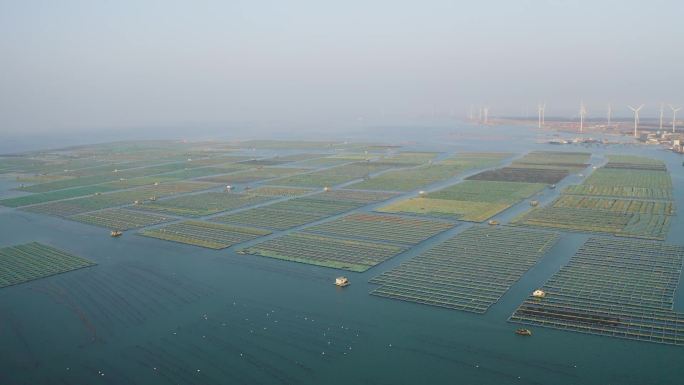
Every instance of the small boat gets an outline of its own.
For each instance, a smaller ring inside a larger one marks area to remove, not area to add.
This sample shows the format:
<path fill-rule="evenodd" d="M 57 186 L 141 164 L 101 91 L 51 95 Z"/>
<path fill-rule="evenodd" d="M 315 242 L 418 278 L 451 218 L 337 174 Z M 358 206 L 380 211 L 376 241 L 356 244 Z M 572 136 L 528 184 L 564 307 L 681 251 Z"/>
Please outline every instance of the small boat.
<path fill-rule="evenodd" d="M 110 236 L 113 237 L 119 237 L 124 233 L 121 231 L 117 230 L 113 230 L 110 232 Z"/>
<path fill-rule="evenodd" d="M 534 207 L 538 206 L 539 202 L 540 201 L 534 200 L 532 201 L 530 201 L 530 206 Z"/>
<path fill-rule="evenodd" d="M 552 184 L 548 187 L 551 189 L 555 189 L 556 187 L 556 185 L 554 184 Z"/>
<path fill-rule="evenodd" d="M 495 220 L 490 220 L 489 219 L 488 224 L 493 226 L 498 225 L 499 225 L 499 221 Z"/>
<path fill-rule="evenodd" d="M 349 285 L 350 283 L 347 277 L 341 276 L 342 277 L 337 277 L 335 280 L 335 285 L 339 287 L 344 287 Z"/>
<path fill-rule="evenodd" d="M 518 329 L 514 332 L 518 335 L 525 336 L 531 336 L 532 334 L 532 333 L 529 329 L 525 329 L 522 328 Z"/>
<path fill-rule="evenodd" d="M 532 294 L 534 298 L 545 298 L 546 294 L 545 291 L 544 291 L 540 289 L 536 289 L 538 290 L 534 290 Z"/>

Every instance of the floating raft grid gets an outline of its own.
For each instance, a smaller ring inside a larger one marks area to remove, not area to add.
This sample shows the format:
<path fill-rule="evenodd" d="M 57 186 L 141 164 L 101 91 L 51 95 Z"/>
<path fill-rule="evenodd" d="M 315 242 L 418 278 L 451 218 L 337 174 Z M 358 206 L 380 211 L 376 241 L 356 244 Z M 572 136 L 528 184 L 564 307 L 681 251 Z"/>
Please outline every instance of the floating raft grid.
<path fill-rule="evenodd" d="M 156 198 L 204 190 L 217 186 L 215 184 L 196 182 L 174 182 L 170 183 L 162 183 L 156 186 L 151 185 L 123 191 L 117 191 L 109 193 L 60 201 L 25 207 L 20 210 L 43 214 L 60 216 L 65 217 L 82 213 L 120 206 L 129 205 L 133 204 L 136 200 L 142 202 L 150 199 L 155 196 Z"/>
<path fill-rule="evenodd" d="M 106 228 L 114 230 L 126 230 L 150 226 L 175 220 L 176 218 L 138 211 L 121 208 L 116 208 L 75 215 L 67 218 L 68 219 L 92 225 Z"/>
<path fill-rule="evenodd" d="M 407 191 L 411 190 L 453 177 L 467 170 L 480 167 L 485 167 L 498 164 L 502 159 L 511 155 L 506 153 L 462 153 L 450 158 L 433 164 L 426 164 L 416 168 L 396 170 L 392 170 L 370 178 L 358 183 L 351 185 L 350 188 L 369 190 L 396 191 Z"/>
<path fill-rule="evenodd" d="M 538 232 L 507 227 L 472 227 L 416 257 L 370 280 L 370 282 L 381 286 L 371 292 L 372 295 L 484 314 L 488 308 L 499 300 L 502 295 L 554 245 L 558 238 L 557 233 Z"/>
<path fill-rule="evenodd" d="M 508 321 L 526 324 L 607 336 L 678 345 L 684 345 L 684 314 L 673 311 L 673 299 L 678 283 L 684 257 L 684 247 L 649 241 L 622 240 L 596 237 L 588 240 L 570 261 L 544 285 L 545 297 L 540 299 L 530 296 L 514 313 Z"/>
<path fill-rule="evenodd" d="M 196 221 L 187 221 L 168 225 L 160 228 L 140 231 L 139 234 L 144 236 L 182 243 L 213 249 L 221 249 L 229 247 L 235 244 L 245 242 L 266 235 L 270 234 L 270 231 L 245 227 L 232 226 L 216 223 Z"/>
<path fill-rule="evenodd" d="M 96 185 L 92 186 L 87 186 L 36 194 L 27 195 L 11 198 L 4 199 L 0 200 L 0 205 L 10 207 L 18 207 L 31 205 L 66 199 L 106 192 L 114 190 L 114 188 L 103 185 Z"/>
<path fill-rule="evenodd" d="M 672 184 L 668 171 L 646 170 L 640 169 L 642 163 L 628 163 L 622 162 L 619 168 L 610 168 L 604 167 L 595 171 L 583 184 L 569 187 L 563 191 L 562 195 L 548 206 L 534 209 L 514 219 L 511 224 L 536 227 L 547 227 L 567 230 L 609 233 L 619 236 L 664 240 L 669 229 L 670 217 L 675 211 L 675 205 L 671 199 Z M 641 157 L 643 164 L 665 166 L 660 161 Z"/>
<path fill-rule="evenodd" d="M 559 182 L 569 174 L 568 170 L 545 168 L 519 167 L 506 167 L 493 170 L 488 170 L 466 178 L 469 180 L 484 180 L 493 181 L 516 182 L 541 183 L 554 184 Z"/>
<path fill-rule="evenodd" d="M 238 251 L 238 253 L 269 257 L 279 259 L 353 271 L 362 272 L 404 251 L 406 247 L 381 243 L 337 238 L 328 236 L 298 232 L 285 235 Z"/>
<path fill-rule="evenodd" d="M 267 186 L 261 186 L 249 191 L 252 194 L 263 196 L 292 197 L 303 195 L 311 193 L 315 190 L 305 188 L 289 187 Z"/>
<path fill-rule="evenodd" d="M 147 203 L 135 207 L 144 210 L 173 215 L 179 215 L 189 217 L 195 217 L 213 214 L 224 211 L 232 210 L 269 201 L 274 198 L 249 194 L 242 194 L 226 192 L 207 192 L 198 194 L 182 196 L 166 200 Z"/>
<path fill-rule="evenodd" d="M 276 167 L 265 167 L 261 168 L 256 168 L 237 172 L 225 175 L 220 175 L 199 179 L 205 181 L 226 184 L 251 183 L 270 179 L 283 177 L 298 174 L 309 170 L 302 168 Z"/>
<path fill-rule="evenodd" d="M 359 208 L 368 204 L 378 202 L 395 196 L 394 194 L 373 192 L 346 190 L 333 190 L 313 195 L 292 199 L 235 213 L 218 216 L 210 220 L 214 222 L 252 226 L 270 229 L 283 230 L 313 222 Z"/>
<path fill-rule="evenodd" d="M 277 230 L 283 230 L 319 220 L 324 218 L 328 215 L 323 215 L 312 213 L 284 210 L 273 209 L 268 207 L 258 207 L 235 213 L 222 215 L 211 218 L 210 221 L 219 223 L 244 225 Z"/>
<path fill-rule="evenodd" d="M 589 166 L 588 162 L 592 154 L 585 152 L 545 151 L 533 151 L 512 163 L 512 167 L 521 168 L 554 169 L 561 170 L 565 170 L 569 172 L 577 171 L 585 168 Z"/>
<path fill-rule="evenodd" d="M 389 169 L 398 165 L 375 162 L 370 162 L 362 161 L 339 166 L 314 172 L 287 177 L 276 180 L 273 184 L 304 187 L 318 187 L 333 186 L 365 177 L 373 173 Z"/>
<path fill-rule="evenodd" d="M 95 263 L 88 260 L 40 243 L 33 242 L 20 245 L 0 248 L 0 288 L 21 283 L 78 269 L 95 265 Z"/>
<path fill-rule="evenodd" d="M 359 213 L 350 215 L 328 222 L 307 228 L 306 232 L 323 234 L 338 237 L 349 237 L 357 239 L 415 245 L 442 232 L 454 227 L 454 223 L 418 218 L 410 218 L 392 215 Z"/>
<path fill-rule="evenodd" d="M 381 212 L 410 214 L 455 219 L 466 221 L 483 222 L 502 211 L 539 192 L 545 188 L 547 184 L 537 183 L 488 181 L 478 180 L 468 180 L 428 194 L 423 197 L 411 198 L 390 204 L 375 210 Z"/>
<path fill-rule="evenodd" d="M 161 178 L 179 174 L 184 175 L 191 171 L 193 166 L 190 162 L 174 162 L 119 170 L 115 173 L 116 165 L 105 166 L 96 173 L 92 175 L 80 175 L 81 173 L 75 174 L 76 178 L 55 181 L 28 186 L 21 188 L 21 190 L 31 192 L 45 192 L 64 189 L 94 185 L 105 183 L 118 181 L 122 178 L 128 180 L 139 178 L 144 178 L 158 175 Z M 217 170 L 211 170 L 210 173 L 217 173 Z M 126 167 L 124 164 L 118 168 Z"/>

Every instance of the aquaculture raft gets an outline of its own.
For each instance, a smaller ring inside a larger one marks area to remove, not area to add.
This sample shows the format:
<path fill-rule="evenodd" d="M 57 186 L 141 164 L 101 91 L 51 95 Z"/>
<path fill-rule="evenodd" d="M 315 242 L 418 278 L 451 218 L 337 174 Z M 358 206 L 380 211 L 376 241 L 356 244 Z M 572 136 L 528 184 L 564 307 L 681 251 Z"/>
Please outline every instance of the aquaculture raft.
<path fill-rule="evenodd" d="M 258 168 L 246 170 L 242 170 L 238 172 L 232 173 L 225 175 L 219 175 L 200 179 L 200 180 L 225 184 L 250 183 L 293 175 L 308 171 L 307 169 L 300 168 L 278 167 L 264 167 L 262 168 Z"/>
<path fill-rule="evenodd" d="M 305 195 L 313 192 L 316 190 L 304 188 L 290 187 L 266 186 L 261 186 L 257 188 L 250 191 L 251 194 L 262 196 L 269 196 L 292 197 L 296 196 Z"/>
<path fill-rule="evenodd" d="M 362 161 L 339 166 L 309 173 L 296 175 L 279 179 L 274 184 L 290 186 L 309 187 L 316 187 L 333 186 L 365 177 L 373 173 L 389 169 L 398 165 L 382 163 Z"/>
<path fill-rule="evenodd" d="M 684 314 L 673 311 L 673 299 L 681 271 L 684 254 L 684 247 L 649 241 L 624 240 L 594 237 L 588 240 L 562 269 L 548 281 L 542 289 L 546 294 L 544 298 L 529 297 L 514 313 L 508 321 L 600 335 L 678 345 L 684 345 Z"/>
<path fill-rule="evenodd" d="M 454 227 L 453 223 L 428 219 L 412 218 L 390 215 L 360 213 L 350 215 L 325 223 L 307 228 L 305 232 L 318 233 L 339 237 L 348 237 L 366 240 L 414 245 L 437 234 Z"/>
<path fill-rule="evenodd" d="M 144 236 L 166 240 L 214 249 L 219 249 L 226 248 L 235 244 L 251 240 L 266 235 L 270 234 L 270 231 L 244 227 L 231 226 L 222 224 L 197 221 L 186 221 L 184 222 L 176 223 L 152 230 L 144 230 L 138 233 Z"/>
<path fill-rule="evenodd" d="M 347 190 L 333 190 L 333 191 L 321 193 L 305 197 L 300 197 L 235 213 L 218 216 L 211 219 L 210 221 L 229 224 L 237 224 L 272 229 L 282 230 L 312 222 L 359 208 L 368 204 L 391 198 L 395 194 L 388 193 L 370 192 Z"/>
<path fill-rule="evenodd" d="M 119 206 L 132 205 L 135 201 L 142 202 L 149 201 L 152 197 L 156 198 L 208 189 L 216 186 L 215 184 L 196 182 L 174 182 L 155 185 L 146 186 L 124 191 L 116 191 L 109 193 L 47 203 L 22 208 L 22 210 L 43 214 L 67 217 L 73 215 Z"/>
<path fill-rule="evenodd" d="M 245 249 L 238 250 L 238 253 L 261 256 L 353 271 L 362 272 L 404 251 L 406 247 L 375 242 L 336 238 L 322 235 L 298 232 L 275 238 Z"/>
<path fill-rule="evenodd" d="M 498 181 L 517 182 L 540 183 L 554 184 L 559 182 L 569 174 L 568 171 L 564 170 L 541 168 L 542 169 L 527 167 L 520 168 L 514 167 L 506 167 L 497 169 L 485 171 L 467 178 L 469 180 L 481 180 Z"/>
<path fill-rule="evenodd" d="M 583 184 L 569 187 L 563 191 L 562 195 L 548 206 L 532 210 L 514 219 L 513 224 L 540 227 L 548 227 L 576 231 L 603 232 L 621 236 L 664 240 L 669 229 L 670 216 L 674 214 L 675 208 L 672 198 L 672 184 L 669 174 L 661 169 L 665 167 L 663 163 L 653 159 L 628 157 L 617 165 L 611 161 L 604 167 L 595 171 Z M 643 167 L 652 167 L 654 170 L 644 170 Z"/>
<path fill-rule="evenodd" d="M 20 245 L 0 248 L 0 288 L 78 269 L 95 265 L 96 264 L 88 260 L 40 243 L 34 242 Z"/>
<path fill-rule="evenodd" d="M 483 314 L 493 304 L 530 268 L 535 264 L 558 239 L 558 233 L 539 232 L 502 226 L 492 227 L 478 227 L 470 228 L 416 257 L 370 280 L 370 282 L 381 286 L 370 293 L 373 295 Z"/>
<path fill-rule="evenodd" d="M 377 209 L 381 212 L 414 214 L 455 219 L 466 221 L 482 222 L 502 211 L 544 189 L 546 185 L 541 183 L 484 181 L 478 180 L 468 180 L 416 198 L 412 198 L 393 203 Z"/>
<path fill-rule="evenodd" d="M 198 194 L 182 196 L 161 201 L 146 204 L 138 207 L 140 209 L 166 214 L 194 217 L 208 215 L 224 211 L 236 209 L 269 201 L 273 197 L 267 197 L 250 194 L 241 194 L 222 192 L 206 192 Z"/>
<path fill-rule="evenodd" d="M 116 208 L 75 215 L 67 218 L 68 219 L 96 226 L 103 227 L 115 230 L 126 230 L 149 226 L 174 220 L 174 218 L 145 212 L 120 208 Z"/>
<path fill-rule="evenodd" d="M 349 187 L 357 189 L 391 191 L 407 191 L 411 190 L 453 177 L 467 170 L 479 167 L 484 167 L 498 164 L 504 158 L 512 154 L 503 153 L 461 153 L 451 158 L 432 164 L 425 164 L 415 168 L 396 170 L 391 170 L 352 185 Z"/>
<path fill-rule="evenodd" d="M 515 168 L 527 168 L 557 170 L 564 170 L 568 172 L 576 172 L 589 166 L 588 162 L 590 158 L 591 154 L 586 152 L 545 151 L 532 151 L 521 158 L 513 162 L 511 166 Z"/>

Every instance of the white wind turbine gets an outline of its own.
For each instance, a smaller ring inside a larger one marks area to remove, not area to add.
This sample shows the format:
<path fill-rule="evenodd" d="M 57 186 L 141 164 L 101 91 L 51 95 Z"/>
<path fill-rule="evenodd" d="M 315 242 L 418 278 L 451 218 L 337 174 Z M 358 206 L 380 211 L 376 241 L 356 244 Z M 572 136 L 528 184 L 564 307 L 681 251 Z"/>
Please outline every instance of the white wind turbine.
<path fill-rule="evenodd" d="M 660 108 L 659 126 L 659 130 L 662 131 L 663 129 L 663 123 L 664 109 L 664 105 L 665 104 L 661 103 Z"/>
<path fill-rule="evenodd" d="M 545 106 L 545 102 L 544 104 L 539 103 L 541 104 L 538 104 L 538 128 L 541 128 L 544 123 Z"/>
<path fill-rule="evenodd" d="M 489 107 L 485 107 L 483 108 L 484 120 L 484 124 L 487 125 L 488 123 L 488 121 Z"/>
<path fill-rule="evenodd" d="M 628 108 L 634 112 L 634 137 L 637 137 L 637 133 L 639 120 L 639 112 L 644 106 L 643 104 L 638 107 L 639 108 L 635 108 L 633 107 L 628 105 Z"/>
<path fill-rule="evenodd" d="M 671 105 L 669 105 L 673 113 L 672 124 L 672 131 L 674 134 L 676 127 L 676 113 L 683 107 L 675 108 Z"/>
<path fill-rule="evenodd" d="M 580 118 L 580 133 L 583 133 L 583 125 L 585 116 L 587 112 L 584 104 L 582 100 L 581 103 L 579 112 Z"/>

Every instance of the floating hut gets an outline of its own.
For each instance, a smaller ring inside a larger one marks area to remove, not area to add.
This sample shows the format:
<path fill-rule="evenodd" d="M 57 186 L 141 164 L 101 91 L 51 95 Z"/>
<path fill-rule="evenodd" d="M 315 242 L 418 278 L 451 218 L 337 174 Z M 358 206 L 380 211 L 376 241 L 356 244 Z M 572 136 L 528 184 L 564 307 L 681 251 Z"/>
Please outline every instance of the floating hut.
<path fill-rule="evenodd" d="M 535 200 L 533 200 L 530 202 L 530 206 L 535 207 L 539 205 L 539 201 Z"/>
<path fill-rule="evenodd" d="M 541 290 L 542 289 L 537 289 L 532 293 L 533 297 L 538 298 L 544 298 L 546 295 L 545 291 Z"/>
<path fill-rule="evenodd" d="M 113 230 L 110 232 L 110 236 L 113 237 L 119 237 L 123 234 L 122 231 L 117 230 Z"/>
<path fill-rule="evenodd" d="M 493 226 L 498 225 L 499 225 L 499 221 L 495 220 L 490 220 L 489 219 L 488 224 Z"/>
<path fill-rule="evenodd" d="M 328 192 L 332 190 L 331 189 L 329 186 L 325 186 L 324 188 L 324 192 Z"/>
<path fill-rule="evenodd" d="M 339 287 L 344 287 L 349 285 L 350 283 L 347 277 L 341 276 L 342 277 L 337 277 L 335 280 L 335 285 Z"/>
<path fill-rule="evenodd" d="M 522 329 L 518 329 L 514 332 L 518 335 L 525 336 L 531 336 L 532 334 L 532 332 L 528 329 L 524 329 L 520 328 Z"/>

